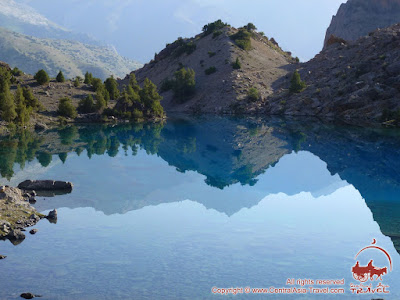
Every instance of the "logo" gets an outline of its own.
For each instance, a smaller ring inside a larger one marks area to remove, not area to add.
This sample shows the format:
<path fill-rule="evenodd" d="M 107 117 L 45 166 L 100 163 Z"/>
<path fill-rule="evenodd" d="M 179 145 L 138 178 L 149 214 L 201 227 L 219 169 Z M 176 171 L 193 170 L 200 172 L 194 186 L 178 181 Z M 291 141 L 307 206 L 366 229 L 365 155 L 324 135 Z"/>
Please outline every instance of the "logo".
<path fill-rule="evenodd" d="M 355 257 L 356 263 L 351 269 L 352 274 L 354 279 L 360 282 L 360 284 L 351 284 L 351 291 L 358 294 L 361 293 L 389 293 L 388 288 L 390 286 L 384 285 L 380 282 L 375 289 L 372 284 L 366 285 L 362 284 L 369 280 L 373 282 L 378 280 L 382 281 L 384 276 L 393 270 L 393 266 L 391 257 L 387 251 L 381 247 L 376 245 L 376 239 L 374 239 L 371 245 L 365 247 L 359 251 Z M 358 258 L 360 254 L 367 250 L 374 250 L 383 253 L 386 257 L 389 264 L 385 266 L 380 266 L 374 265 L 374 261 L 372 258 L 366 266 L 361 266 Z"/>

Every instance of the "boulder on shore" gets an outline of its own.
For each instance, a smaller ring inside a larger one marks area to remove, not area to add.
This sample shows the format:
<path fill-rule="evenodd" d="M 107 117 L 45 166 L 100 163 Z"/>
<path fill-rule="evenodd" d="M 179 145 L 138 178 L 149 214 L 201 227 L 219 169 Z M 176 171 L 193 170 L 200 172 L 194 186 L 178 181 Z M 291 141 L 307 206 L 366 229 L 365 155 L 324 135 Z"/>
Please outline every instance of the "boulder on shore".
<path fill-rule="evenodd" d="M 47 190 L 45 191 L 58 190 L 66 190 L 71 191 L 74 185 L 70 182 L 61 181 L 47 180 L 27 180 L 23 182 L 21 182 L 18 186 L 18 188 L 25 190 L 35 190 L 40 191 Z"/>

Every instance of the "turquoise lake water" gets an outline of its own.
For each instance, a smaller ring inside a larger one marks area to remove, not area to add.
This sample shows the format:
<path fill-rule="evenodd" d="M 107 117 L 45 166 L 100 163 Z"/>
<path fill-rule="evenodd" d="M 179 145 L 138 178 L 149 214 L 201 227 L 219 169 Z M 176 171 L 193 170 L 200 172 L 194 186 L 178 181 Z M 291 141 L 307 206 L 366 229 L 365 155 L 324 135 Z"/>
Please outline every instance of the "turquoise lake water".
<path fill-rule="evenodd" d="M 7 241 L 0 241 L 0 254 L 8 256 L 0 262 L 0 299 L 19 299 L 20 293 L 27 292 L 43 295 L 43 299 L 336 299 L 400 299 L 400 131 L 388 129 L 374 129 L 304 120 L 211 117 L 191 118 L 170 119 L 166 124 L 66 127 L 35 134 L 24 133 L 0 139 L 0 184 L 16 185 L 26 179 L 47 179 L 66 180 L 74 183 L 73 193 L 65 195 L 43 195 L 34 206 L 43 214 L 57 207 L 59 219 L 55 225 L 43 220 L 35 226 L 39 231 L 16 246 Z M 256 295 L 251 293 L 225 296 L 213 294 L 212 287 L 288 288 L 287 279 L 344 279 L 344 295 L 313 294 L 307 289 L 311 286 L 321 288 L 327 286 L 306 285 L 307 293 L 302 295 L 272 294 Z M 373 258 L 375 267 L 389 267 L 388 259 L 380 250 L 368 249 L 355 258 L 358 252 L 376 239 L 376 245 L 386 250 L 392 259 L 393 270 L 382 277 L 382 281 L 366 281 L 374 287 L 380 282 L 388 286 L 389 294 L 352 295 L 349 284 L 360 284 L 353 277 L 351 270 L 358 260 L 363 267 Z"/>

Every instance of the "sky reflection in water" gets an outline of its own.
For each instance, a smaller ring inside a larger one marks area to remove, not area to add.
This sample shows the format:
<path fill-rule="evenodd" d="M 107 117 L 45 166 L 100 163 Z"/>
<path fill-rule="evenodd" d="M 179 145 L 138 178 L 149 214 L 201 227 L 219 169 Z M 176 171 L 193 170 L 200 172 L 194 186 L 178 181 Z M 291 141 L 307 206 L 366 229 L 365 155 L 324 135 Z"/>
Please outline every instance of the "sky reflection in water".
<path fill-rule="evenodd" d="M 285 287 L 287 278 L 332 279 L 345 279 L 346 298 L 355 298 L 349 294 L 349 282 L 355 282 L 350 271 L 355 262 L 354 255 L 374 239 L 392 255 L 394 271 L 384 277 L 384 283 L 390 285 L 391 294 L 384 299 L 398 299 L 400 295 L 400 262 L 394 244 L 399 236 L 398 175 L 392 172 L 397 163 L 392 160 L 397 153 L 393 148 L 398 139 L 390 132 L 379 133 L 344 127 L 319 126 L 271 120 L 240 120 L 221 118 L 170 121 L 155 134 L 147 130 L 96 129 L 92 135 L 98 144 L 103 135 L 104 152 L 95 147 L 89 148 L 80 128 L 69 143 L 56 142 L 47 135 L 38 152 L 48 151 L 53 157 L 46 169 L 35 159 L 26 163 L 23 171 L 16 165 L 9 182 L 14 185 L 26 178 L 49 178 L 69 180 L 76 184 L 72 194 L 40 199 L 36 206 L 41 211 L 59 208 L 59 219 L 56 225 L 42 221 L 38 225 L 39 232 L 15 248 L 10 242 L 0 242 L 0 253 L 9 256 L 1 262 L 0 285 L 0 299 L 13 299 L 26 290 L 44 295 L 44 299 L 125 299 L 133 296 L 137 299 L 200 299 L 220 297 L 211 295 L 211 287 Z M 365 266 L 372 257 L 378 266 L 386 266 L 387 262 L 381 254 L 370 251 L 360 258 L 360 263 Z M 68 154 L 64 164 L 58 158 L 60 150 Z M 137 145 L 136 156 L 131 156 L 133 143 Z M 77 148 L 86 149 L 78 157 Z M 46 147 L 47 139 L 51 141 L 52 148 Z M 239 295 L 240 299 L 258 296 Z M 322 297 L 306 295 L 304 299 Z M 88 158 L 92 150 L 98 154 Z M 114 146 L 121 151 L 111 151 Z M 288 296 L 275 296 L 282 299 Z M 372 299 L 368 296 L 359 299 Z"/>

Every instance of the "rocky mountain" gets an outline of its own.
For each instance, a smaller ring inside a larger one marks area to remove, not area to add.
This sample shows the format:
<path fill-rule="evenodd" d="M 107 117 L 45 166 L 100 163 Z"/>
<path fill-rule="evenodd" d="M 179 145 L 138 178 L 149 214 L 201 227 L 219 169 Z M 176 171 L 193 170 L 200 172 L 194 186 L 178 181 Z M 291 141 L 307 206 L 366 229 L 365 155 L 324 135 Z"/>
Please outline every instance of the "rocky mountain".
<path fill-rule="evenodd" d="M 50 75 L 55 76 L 60 69 L 70 78 L 77 76 L 81 76 L 87 71 L 91 72 L 96 76 L 104 79 L 112 74 L 119 77 L 123 77 L 128 73 L 140 67 L 140 63 L 120 56 L 114 48 L 92 38 L 87 35 L 70 31 L 49 20 L 27 5 L 11 0 L 0 0 L 0 60 L 8 63 L 13 67 L 17 67 L 27 73 L 33 74 L 43 67 Z"/>
<path fill-rule="evenodd" d="M 122 77 L 141 66 L 139 63 L 122 57 L 112 48 L 87 44 L 71 40 L 47 39 L 38 38 L 17 33 L 0 27 L 0 60 L 7 62 L 12 67 L 17 67 L 26 73 L 30 74 L 34 74 L 40 69 L 44 69 L 48 72 L 50 76 L 55 77 L 61 69 L 68 78 L 79 76 L 83 76 L 86 71 L 92 72 L 94 76 L 104 79 L 112 75 Z"/>
<path fill-rule="evenodd" d="M 336 16 L 334 16 L 326 34 L 324 45 L 326 48 L 329 38 L 333 35 L 349 41 L 354 41 L 363 36 L 379 28 L 384 28 L 395 24 L 400 23 L 400 0 L 350 0 L 346 3 L 341 5 Z"/>
<path fill-rule="evenodd" d="M 179 39 L 165 48 L 149 63 L 142 68 L 134 72 L 139 82 L 143 82 L 144 78 L 150 78 L 157 86 L 161 87 L 160 93 L 163 97 L 162 104 L 166 111 L 206 113 L 231 113 L 239 111 L 249 113 L 254 112 L 268 96 L 273 93 L 276 81 L 287 74 L 290 65 L 295 62 L 290 53 L 283 51 L 273 38 L 269 39 L 262 34 L 253 30 L 237 29 L 227 25 L 209 34 L 203 33 L 189 39 Z M 164 83 L 171 83 L 177 70 L 192 68 L 195 73 L 195 90 L 194 94 L 183 99 L 178 100 L 174 91 L 163 87 Z M 252 88 L 256 90 L 258 94 L 251 100 L 248 95 Z M 121 86 L 126 85 L 129 77 L 120 82 Z M 239 67 L 233 65 L 238 59 Z"/>
<path fill-rule="evenodd" d="M 339 40 L 326 48 L 312 60 L 299 66 L 299 72 L 307 87 L 299 93 L 289 93 L 290 76 L 274 96 L 268 99 L 265 109 L 265 113 L 272 114 L 301 115 L 328 117 L 358 121 L 386 121 L 394 119 L 399 123 L 400 99 L 400 24 L 381 30 L 377 30 L 367 36 L 361 38 L 354 42 L 344 42 Z"/>
<path fill-rule="evenodd" d="M 0 27 L 19 33 L 40 38 L 62 39 L 73 40 L 95 45 L 99 46 L 103 44 L 85 34 L 77 33 L 68 30 L 49 20 L 45 17 L 37 12 L 28 5 L 17 2 L 13 0 L 0 0 Z"/>

